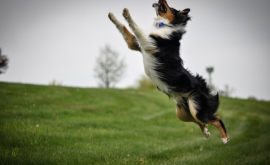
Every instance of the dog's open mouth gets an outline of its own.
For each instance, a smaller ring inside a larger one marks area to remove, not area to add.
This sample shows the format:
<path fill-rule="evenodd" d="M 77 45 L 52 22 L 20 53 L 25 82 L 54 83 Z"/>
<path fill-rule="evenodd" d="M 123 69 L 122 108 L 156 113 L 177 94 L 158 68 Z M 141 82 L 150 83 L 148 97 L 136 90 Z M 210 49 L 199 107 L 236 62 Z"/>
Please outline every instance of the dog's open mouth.
<path fill-rule="evenodd" d="M 157 3 L 155 3 L 151 6 L 153 7 L 156 9 L 157 17 L 159 14 L 159 12 L 166 13 L 167 13 L 167 8 L 164 3 L 163 0 L 159 0 L 159 2 Z"/>
<path fill-rule="evenodd" d="M 166 7 L 163 3 L 159 5 L 159 10 L 164 13 L 168 12 L 167 11 L 167 8 Z"/>

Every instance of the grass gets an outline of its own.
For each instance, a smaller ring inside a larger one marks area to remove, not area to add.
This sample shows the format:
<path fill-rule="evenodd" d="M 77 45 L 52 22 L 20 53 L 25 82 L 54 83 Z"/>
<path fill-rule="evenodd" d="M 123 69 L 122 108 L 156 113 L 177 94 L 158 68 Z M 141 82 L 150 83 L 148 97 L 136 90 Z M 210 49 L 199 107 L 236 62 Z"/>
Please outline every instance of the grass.
<path fill-rule="evenodd" d="M 156 165 L 193 164 L 270 164 L 270 102 L 251 101 L 221 97 L 221 104 L 218 112 L 226 125 L 230 136 L 230 141 L 226 146 L 222 143 L 218 130 L 212 126 L 208 126 L 212 136 L 207 140 L 201 132 L 198 126 L 192 123 L 185 123 L 178 120 L 175 114 L 175 105 L 167 96 L 156 90 L 144 90 L 98 89 L 27 85 L 21 84 L 0 83 L 0 164 L 113 164 L 117 165 L 126 164 L 152 164 Z"/>

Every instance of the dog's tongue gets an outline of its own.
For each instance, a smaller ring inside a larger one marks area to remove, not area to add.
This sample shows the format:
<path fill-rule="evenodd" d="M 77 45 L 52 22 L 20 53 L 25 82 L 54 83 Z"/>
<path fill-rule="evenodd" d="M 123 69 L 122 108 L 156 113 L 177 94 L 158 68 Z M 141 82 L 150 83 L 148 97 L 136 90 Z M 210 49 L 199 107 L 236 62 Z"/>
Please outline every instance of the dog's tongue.
<path fill-rule="evenodd" d="M 155 7 L 156 3 L 155 3 L 151 6 L 154 7 Z"/>

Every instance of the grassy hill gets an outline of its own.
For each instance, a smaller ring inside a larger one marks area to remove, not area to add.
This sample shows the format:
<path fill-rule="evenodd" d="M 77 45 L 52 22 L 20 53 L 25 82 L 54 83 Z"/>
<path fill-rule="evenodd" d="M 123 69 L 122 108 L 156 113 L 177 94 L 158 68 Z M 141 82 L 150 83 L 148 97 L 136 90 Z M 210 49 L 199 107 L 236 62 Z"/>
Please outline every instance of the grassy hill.
<path fill-rule="evenodd" d="M 231 140 L 226 146 L 222 143 L 218 130 L 212 126 L 208 126 L 212 136 L 206 140 L 197 124 L 180 122 L 175 114 L 175 105 L 167 96 L 156 90 L 145 90 L 97 89 L 28 85 L 20 84 L 0 83 L 0 164 L 117 164 L 164 164 L 231 164 L 270 164 L 270 102 L 262 102 L 225 98 L 221 97 L 221 104 L 218 112 L 226 125 Z"/>

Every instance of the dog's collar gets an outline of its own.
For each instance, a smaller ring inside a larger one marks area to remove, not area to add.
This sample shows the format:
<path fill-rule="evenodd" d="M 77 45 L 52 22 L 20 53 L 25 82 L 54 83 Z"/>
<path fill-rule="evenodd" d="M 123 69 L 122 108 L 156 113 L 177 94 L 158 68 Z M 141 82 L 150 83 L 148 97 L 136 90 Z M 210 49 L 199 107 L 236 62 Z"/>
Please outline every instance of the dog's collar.
<path fill-rule="evenodd" d="M 169 27 L 173 27 L 170 25 L 165 24 L 162 22 L 156 22 L 155 26 L 159 28 L 160 27 L 166 26 Z"/>

